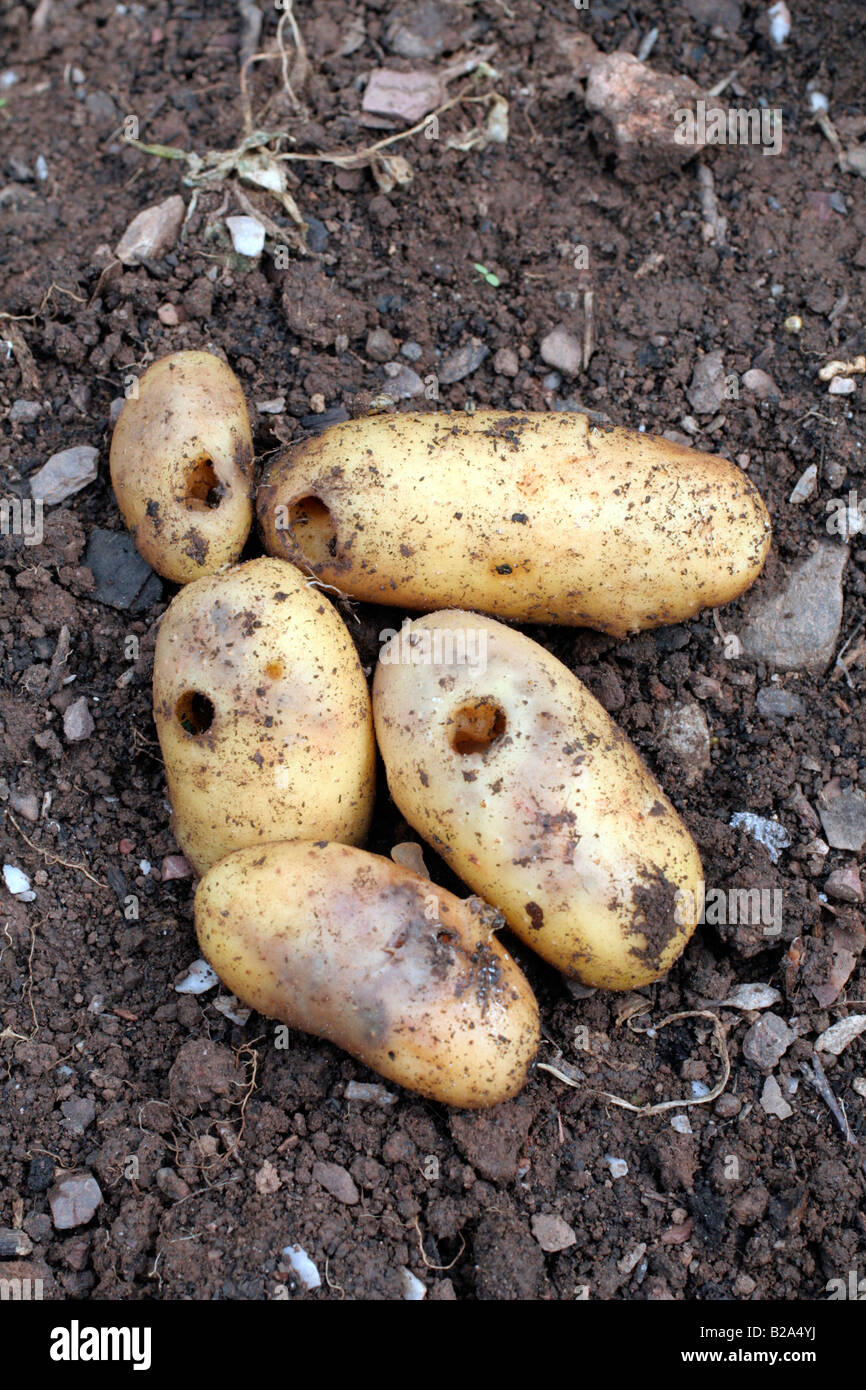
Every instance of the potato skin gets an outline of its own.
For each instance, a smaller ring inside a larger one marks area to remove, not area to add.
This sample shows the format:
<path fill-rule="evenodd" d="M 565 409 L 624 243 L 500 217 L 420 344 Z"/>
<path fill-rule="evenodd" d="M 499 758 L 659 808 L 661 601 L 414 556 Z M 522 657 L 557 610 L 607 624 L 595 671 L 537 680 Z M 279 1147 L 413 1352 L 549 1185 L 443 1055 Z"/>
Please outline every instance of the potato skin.
<path fill-rule="evenodd" d="M 418 663 L 380 661 L 374 681 L 374 720 L 391 794 L 403 816 L 473 890 L 502 911 L 510 926 L 528 945 L 565 974 L 606 989 L 633 989 L 659 978 L 682 952 L 693 930 L 702 870 L 697 850 L 681 820 L 636 751 L 592 695 L 561 663 L 529 638 L 486 617 L 460 612 L 442 612 L 409 623 L 407 637 L 414 637 Z M 473 667 L 444 644 L 472 631 L 477 635 Z M 439 632 L 440 662 L 424 662 L 423 634 L 426 630 L 433 659 Z M 480 658 L 482 632 L 486 643 L 486 670 Z"/>
<path fill-rule="evenodd" d="M 321 592 L 308 586 L 294 565 L 264 557 L 188 585 L 178 593 L 162 619 L 156 645 L 154 673 L 154 716 L 164 758 L 176 840 L 199 874 L 234 849 L 271 840 L 322 837 L 355 843 L 365 837 L 372 813 L 375 783 L 375 748 L 368 688 L 354 646 L 341 618 Z"/>
<path fill-rule="evenodd" d="M 394 1082 L 436 1100 L 463 1108 L 479 1108 L 508 1099 L 521 1090 L 539 1041 L 538 1009 L 527 981 L 491 931 L 502 919 L 476 898 L 463 901 L 411 871 L 381 857 L 345 845 L 297 842 L 272 844 L 236 852 L 211 869 L 199 885 L 195 901 L 196 930 L 203 954 L 232 993 L 260 1012 L 332 1042 Z"/>
<path fill-rule="evenodd" d="M 258 515 L 266 551 L 291 560 L 356 598 L 426 611 L 450 607 L 477 610 L 518 621 L 586 625 L 617 635 L 684 620 L 702 609 L 729 603 L 759 575 L 770 543 L 770 521 L 759 494 L 746 475 L 729 461 L 630 431 L 592 426 L 584 414 L 478 412 L 472 415 L 434 413 L 368 417 L 338 424 L 282 453 L 274 462 L 258 492 Z M 297 514 L 298 502 L 313 496 L 320 501 L 312 522 Z"/>
<path fill-rule="evenodd" d="M 129 398 L 123 406 L 113 434 L 110 455 L 111 476 L 117 502 L 140 553 L 160 575 L 181 584 L 219 571 L 238 560 L 252 526 L 252 439 L 243 392 L 234 372 L 215 355 L 201 351 L 182 351 L 157 360 L 140 378 L 137 398 Z"/>

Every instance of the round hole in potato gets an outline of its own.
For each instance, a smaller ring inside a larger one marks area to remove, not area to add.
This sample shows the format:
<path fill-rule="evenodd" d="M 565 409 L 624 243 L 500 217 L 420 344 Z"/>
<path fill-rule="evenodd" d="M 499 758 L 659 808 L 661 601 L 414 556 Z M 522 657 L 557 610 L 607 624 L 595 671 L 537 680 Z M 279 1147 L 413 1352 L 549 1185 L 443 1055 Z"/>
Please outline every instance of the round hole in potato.
<path fill-rule="evenodd" d="M 335 528 L 330 510 L 324 501 L 317 496 L 311 495 L 300 498 L 289 506 L 289 526 L 297 547 L 303 557 L 313 565 L 329 562 L 336 555 L 336 539 Z"/>
<path fill-rule="evenodd" d="M 217 509 L 225 496 L 230 495 L 231 489 L 219 481 L 213 466 L 213 462 L 206 453 L 194 458 L 188 477 L 185 502 L 190 509 L 197 511 Z"/>
<path fill-rule="evenodd" d="M 212 701 L 205 695 L 197 691 L 188 691 L 181 696 L 176 705 L 176 712 L 178 720 L 188 734 L 198 736 L 208 731 L 214 722 L 215 710 Z"/>
<path fill-rule="evenodd" d="M 503 736 L 507 727 L 507 718 L 503 709 L 496 701 L 488 697 L 483 697 L 475 701 L 462 704 L 453 714 L 450 739 L 453 750 L 462 755 L 485 753 Z"/>

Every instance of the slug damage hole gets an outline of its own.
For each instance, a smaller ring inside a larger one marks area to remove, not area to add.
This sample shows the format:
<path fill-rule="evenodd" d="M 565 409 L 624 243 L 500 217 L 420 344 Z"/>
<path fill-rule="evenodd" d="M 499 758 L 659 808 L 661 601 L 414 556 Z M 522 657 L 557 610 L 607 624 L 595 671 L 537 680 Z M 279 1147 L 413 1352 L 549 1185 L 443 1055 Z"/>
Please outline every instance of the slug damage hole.
<path fill-rule="evenodd" d="M 194 460 L 187 477 L 186 504 L 191 510 L 204 511 L 216 509 L 229 491 L 218 479 L 211 460 L 205 453 Z"/>
<path fill-rule="evenodd" d="M 462 755 L 485 753 L 504 735 L 507 725 L 505 711 L 491 698 L 483 698 L 477 701 L 463 705 L 452 715 L 451 745 L 455 752 Z"/>
<path fill-rule="evenodd" d="M 289 506 L 289 527 L 296 546 L 303 556 L 312 566 L 326 565 L 335 558 L 337 543 L 335 529 L 330 510 L 320 498 L 313 495 L 301 498 Z"/>
<path fill-rule="evenodd" d="M 199 736 L 209 730 L 215 717 L 215 709 L 211 699 L 197 691 L 190 691 L 184 693 L 177 702 L 176 713 L 178 720 L 186 732 L 194 736 Z"/>

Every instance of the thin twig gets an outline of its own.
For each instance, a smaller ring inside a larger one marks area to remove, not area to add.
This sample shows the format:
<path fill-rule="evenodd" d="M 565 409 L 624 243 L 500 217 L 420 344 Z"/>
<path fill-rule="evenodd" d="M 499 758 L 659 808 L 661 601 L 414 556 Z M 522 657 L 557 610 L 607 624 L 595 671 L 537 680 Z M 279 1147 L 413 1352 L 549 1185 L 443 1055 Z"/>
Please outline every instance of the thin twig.
<path fill-rule="evenodd" d="M 46 850 L 31 840 L 25 833 L 15 819 L 11 812 L 7 809 L 6 814 L 7 818 L 13 825 L 21 837 L 28 845 L 32 849 L 44 859 L 46 863 L 57 863 L 69 869 L 82 873 L 97 886 L 111 892 L 109 886 L 98 879 L 82 864 L 74 863 Z"/>

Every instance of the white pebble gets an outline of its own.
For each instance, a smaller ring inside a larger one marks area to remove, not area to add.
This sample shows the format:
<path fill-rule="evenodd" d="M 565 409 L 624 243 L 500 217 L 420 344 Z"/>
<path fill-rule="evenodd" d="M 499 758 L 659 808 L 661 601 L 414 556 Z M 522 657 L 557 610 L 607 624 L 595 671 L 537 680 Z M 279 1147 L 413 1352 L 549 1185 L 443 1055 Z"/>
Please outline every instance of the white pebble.
<path fill-rule="evenodd" d="M 777 864 L 782 850 L 791 844 L 790 834 L 780 823 L 760 817 L 750 812 L 736 812 L 729 821 L 732 828 L 741 828 L 755 840 L 766 848 L 772 862 Z"/>
<path fill-rule="evenodd" d="M 215 1009 L 237 1025 L 243 1026 L 248 1022 L 251 1012 L 250 1008 L 243 1007 L 234 995 L 220 995 L 212 1002 Z"/>
<path fill-rule="evenodd" d="M 812 91 L 809 95 L 809 102 L 810 110 L 815 114 L 828 111 L 829 107 L 829 102 L 827 96 L 823 93 L 819 91 Z"/>
<path fill-rule="evenodd" d="M 420 1301 L 424 1299 L 427 1291 L 425 1285 L 407 1268 L 401 1267 L 400 1272 L 403 1284 L 403 1300 L 408 1301 Z"/>
<path fill-rule="evenodd" d="M 607 1163 L 612 1177 L 615 1180 L 626 1176 L 629 1170 L 627 1162 L 623 1159 L 607 1154 L 604 1159 Z"/>
<path fill-rule="evenodd" d="M 799 505 L 811 499 L 817 491 L 817 465 L 813 464 L 808 466 L 798 480 L 789 497 L 789 503 L 793 505 Z"/>
<path fill-rule="evenodd" d="M 206 961 L 200 958 L 193 962 L 185 975 L 174 987 L 176 992 L 187 994 L 202 994 L 213 988 L 218 982 L 217 975 Z"/>
<path fill-rule="evenodd" d="M 866 1030 L 866 1015 L 853 1014 L 839 1021 L 820 1034 L 815 1043 L 815 1050 L 830 1053 L 837 1056 L 857 1037 Z"/>
<path fill-rule="evenodd" d="M 40 154 L 37 157 L 35 163 L 35 169 L 37 180 L 43 182 L 48 179 L 49 173 L 47 162 L 44 156 Z"/>
<path fill-rule="evenodd" d="M 264 248 L 265 238 L 265 227 L 253 217 L 245 216 L 235 216 L 226 218 L 226 225 L 230 233 L 235 252 L 248 258 L 254 258 L 259 256 Z"/>
<path fill-rule="evenodd" d="M 150 874 L 153 865 L 148 861 L 143 859 L 140 863 L 139 867 L 142 874 L 146 876 Z"/>
<path fill-rule="evenodd" d="M 839 395 L 850 395 L 856 390 L 856 384 L 853 378 L 838 376 L 829 381 L 828 394 Z"/>
<path fill-rule="evenodd" d="M 735 987 L 728 997 L 719 1002 L 725 1006 L 748 1010 L 758 1010 L 768 1008 L 781 1001 L 782 996 L 778 990 L 768 984 L 758 983 L 743 983 Z"/>
<path fill-rule="evenodd" d="M 390 1106 L 395 1102 L 396 1096 L 380 1084 L 359 1082 L 353 1080 L 347 1083 L 344 1094 L 346 1100 L 351 1101 L 372 1102 L 384 1106 Z"/>
<path fill-rule="evenodd" d="M 699 1080 L 692 1080 L 691 1083 L 692 1096 L 695 1098 L 701 1098 L 709 1095 L 710 1091 L 708 1086 L 703 1082 Z"/>
<path fill-rule="evenodd" d="M 4 864 L 3 869 L 4 880 L 8 891 L 15 896 L 26 902 L 34 901 L 36 897 L 35 892 L 31 891 L 31 883 L 26 874 L 18 867 L 8 864 Z"/>
<path fill-rule="evenodd" d="M 790 34 L 792 24 L 790 11 L 784 0 L 777 0 L 777 3 L 773 4 L 768 11 L 768 16 L 770 23 L 770 35 L 774 43 L 778 46 L 782 46 Z"/>
<path fill-rule="evenodd" d="M 316 1266 L 300 1245 L 293 1245 L 283 1248 L 282 1254 L 300 1283 L 308 1290 L 312 1290 L 321 1286 L 321 1278 Z"/>
<path fill-rule="evenodd" d="M 671 1122 L 671 1126 L 676 1132 L 686 1135 L 693 1133 L 687 1114 L 677 1114 L 672 1117 Z"/>

